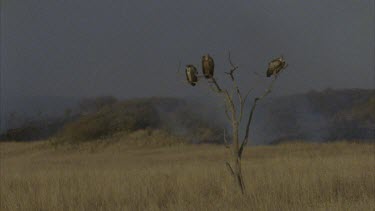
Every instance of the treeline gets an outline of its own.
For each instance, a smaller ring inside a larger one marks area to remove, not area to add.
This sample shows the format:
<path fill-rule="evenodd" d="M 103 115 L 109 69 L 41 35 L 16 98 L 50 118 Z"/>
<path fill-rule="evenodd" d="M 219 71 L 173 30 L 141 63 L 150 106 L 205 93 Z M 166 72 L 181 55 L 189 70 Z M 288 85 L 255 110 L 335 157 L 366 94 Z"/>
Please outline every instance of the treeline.
<path fill-rule="evenodd" d="M 182 138 L 186 141 L 192 143 L 220 143 L 222 140 L 223 127 L 219 122 L 207 118 L 203 118 L 201 114 L 196 112 L 192 108 L 199 106 L 200 108 L 199 112 L 204 112 L 205 108 L 203 105 L 197 105 L 178 98 L 160 98 L 156 97 L 152 98 L 134 99 L 120 101 L 113 97 L 104 97 L 93 98 L 81 100 L 77 110 L 67 109 L 65 116 L 55 120 L 48 124 L 42 124 L 38 121 L 30 122 L 25 126 L 9 130 L 1 136 L 1 140 L 5 140 L 26 141 L 44 139 L 49 137 L 53 137 L 62 142 L 73 143 L 77 143 L 110 138 L 119 134 L 130 134 L 137 131 L 146 130 L 150 133 L 157 130 L 159 135 L 161 130 L 163 134 Z"/>
<path fill-rule="evenodd" d="M 375 90 L 354 89 L 342 90 L 337 90 L 327 89 L 321 92 L 312 91 L 305 94 L 301 94 L 274 99 L 265 106 L 266 119 L 264 129 L 267 132 L 272 135 L 266 138 L 270 142 L 277 143 L 293 139 L 301 139 L 309 141 L 320 141 L 320 142 L 346 139 L 347 140 L 375 140 Z"/>
<path fill-rule="evenodd" d="M 163 98 L 159 97 L 124 100 L 119 100 L 110 96 L 103 97 L 89 98 L 81 100 L 75 108 L 66 109 L 64 114 L 60 117 L 35 119 L 34 121 L 27 121 L 19 127 L 10 129 L 0 136 L 0 140 L 27 141 L 46 139 L 51 137 L 65 143 L 78 143 L 99 140 L 109 139 L 113 137 L 126 137 L 138 131 L 137 135 L 146 134 L 146 138 L 158 135 L 164 139 L 171 137 L 191 143 L 223 143 L 223 129 L 226 125 L 225 118 L 223 111 L 212 111 L 212 107 L 177 98 Z M 346 90 L 336 90 L 328 89 L 320 92 L 312 91 L 307 93 L 269 99 L 262 103 L 257 109 L 251 131 L 251 143 L 258 144 L 278 143 L 291 140 L 302 140 L 320 142 L 339 140 L 375 140 L 375 90 L 352 89 Z"/>

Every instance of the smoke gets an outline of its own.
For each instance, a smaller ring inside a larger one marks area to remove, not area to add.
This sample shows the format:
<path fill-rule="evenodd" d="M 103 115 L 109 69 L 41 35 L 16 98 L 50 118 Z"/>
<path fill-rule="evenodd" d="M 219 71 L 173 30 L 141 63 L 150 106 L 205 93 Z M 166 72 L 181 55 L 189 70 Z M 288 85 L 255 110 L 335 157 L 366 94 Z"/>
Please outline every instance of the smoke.
<path fill-rule="evenodd" d="M 329 118 L 313 108 L 312 106 L 313 102 L 311 102 L 307 97 L 300 100 L 300 103 L 298 107 L 296 107 L 295 116 L 296 125 L 298 125 L 298 130 L 297 134 L 301 134 L 302 137 L 306 140 L 317 141 L 321 142 L 325 140 L 329 139 L 330 135 L 329 126 L 330 125 Z"/>
<path fill-rule="evenodd" d="M 373 133 L 375 120 L 368 117 L 373 111 L 369 99 L 375 95 L 374 90 L 334 90 L 328 89 L 322 92 L 310 92 L 305 94 L 301 94 L 267 99 L 259 107 L 254 118 L 253 132 L 251 137 L 255 140 L 254 144 L 276 143 L 291 140 L 303 140 L 315 142 L 320 142 L 347 139 L 355 139 L 362 140 L 375 138 Z M 362 107 L 366 113 L 358 115 L 358 107 L 360 112 Z M 345 120 L 347 115 L 353 116 L 349 119 Z"/>
<path fill-rule="evenodd" d="M 307 93 L 281 97 L 270 96 L 259 102 L 254 114 L 253 120 L 250 126 L 250 139 L 249 143 L 254 145 L 274 143 L 296 139 L 316 142 L 320 142 L 341 139 L 374 139 L 375 120 L 371 116 L 373 107 L 370 100 L 375 96 L 374 90 L 332 90 L 328 89 L 322 92 L 311 91 Z M 157 128 L 166 130 L 172 134 L 186 138 L 195 143 L 209 142 L 214 143 L 222 143 L 224 128 L 229 137 L 231 133 L 231 124 L 224 112 L 224 100 L 221 95 L 210 94 L 207 90 L 202 92 L 208 97 L 192 98 L 155 97 L 128 101 L 136 107 L 138 103 L 154 107 L 152 116 L 158 119 Z M 67 107 L 60 105 L 60 118 L 50 118 L 46 115 L 36 112 L 27 113 L 29 118 L 24 117 L 16 113 L 8 122 L 8 127 L 16 128 L 27 123 L 33 123 L 53 125 L 53 129 L 72 118 L 65 118 L 63 112 Z M 240 129 L 240 137 L 244 137 L 245 128 L 252 103 L 252 99 L 248 100 Z M 50 101 L 45 101 L 47 107 L 56 105 Z M 33 108 L 31 101 L 25 104 Z M 34 105 L 40 105 L 37 101 Z M 48 110 L 59 110 L 58 108 Z M 147 119 L 143 120 L 147 123 Z"/>
<path fill-rule="evenodd" d="M 193 143 L 223 143 L 223 130 L 226 124 L 215 103 L 209 103 L 206 101 L 202 101 L 196 98 L 187 98 L 185 99 L 173 99 L 174 103 L 166 102 L 156 105 L 161 121 L 161 128 L 162 128 L 172 134 L 188 139 Z"/>

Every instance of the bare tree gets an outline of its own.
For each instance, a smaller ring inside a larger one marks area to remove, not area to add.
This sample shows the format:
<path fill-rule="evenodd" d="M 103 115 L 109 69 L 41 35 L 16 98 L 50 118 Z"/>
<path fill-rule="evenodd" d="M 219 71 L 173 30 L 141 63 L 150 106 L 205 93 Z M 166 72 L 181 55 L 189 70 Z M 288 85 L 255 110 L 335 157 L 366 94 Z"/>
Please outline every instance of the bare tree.
<path fill-rule="evenodd" d="M 239 136 L 239 131 L 240 125 L 243 121 L 244 111 L 246 106 L 246 102 L 251 89 L 244 95 L 241 91 L 236 81 L 235 74 L 239 67 L 232 62 L 231 55 L 229 52 L 228 59 L 231 68 L 229 72 L 225 72 L 229 77 L 232 83 L 232 87 L 231 90 L 221 88 L 217 81 L 213 75 L 213 69 L 214 65 L 212 59 L 212 63 L 208 64 L 204 63 L 208 60 L 209 55 L 203 56 L 202 63 L 203 73 L 211 86 L 213 91 L 222 95 L 225 102 L 225 114 L 231 124 L 232 130 L 232 139 L 230 143 L 228 140 L 224 129 L 224 142 L 226 143 L 226 147 L 231 151 L 231 161 L 227 161 L 226 164 L 231 174 L 240 188 L 244 195 L 246 188 L 243 178 L 241 161 L 244 150 L 249 141 L 249 136 L 250 126 L 252 122 L 254 112 L 258 102 L 271 93 L 274 84 L 281 70 L 286 68 L 287 66 L 282 56 L 270 62 L 267 72 L 267 77 L 273 76 L 273 77 L 270 83 L 263 93 L 259 96 L 254 98 L 246 124 L 244 137 L 241 139 Z M 237 95 L 238 101 L 234 101 L 234 95 Z M 204 69 L 209 66 L 209 71 Z M 212 72 L 212 74 L 207 74 L 207 72 Z"/>

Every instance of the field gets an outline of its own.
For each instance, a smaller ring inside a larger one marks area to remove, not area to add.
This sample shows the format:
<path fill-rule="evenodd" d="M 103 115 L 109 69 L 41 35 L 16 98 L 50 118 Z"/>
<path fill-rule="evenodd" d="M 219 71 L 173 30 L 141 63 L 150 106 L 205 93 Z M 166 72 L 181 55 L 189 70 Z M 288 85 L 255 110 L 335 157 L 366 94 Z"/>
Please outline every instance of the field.
<path fill-rule="evenodd" d="M 0 210 L 172 210 L 375 210 L 375 144 L 360 144 L 344 142 L 327 144 L 314 144 L 288 143 L 279 145 L 250 147 L 246 149 L 243 164 L 247 192 L 244 196 L 239 192 L 225 166 L 225 161 L 230 152 L 222 146 L 212 145 L 179 145 L 167 147 L 129 147 L 121 142 L 117 142 L 106 145 L 100 143 L 94 144 L 85 144 L 74 148 L 64 147 L 53 148 L 48 142 L 14 143 L 1 143 L 1 201 Z"/>

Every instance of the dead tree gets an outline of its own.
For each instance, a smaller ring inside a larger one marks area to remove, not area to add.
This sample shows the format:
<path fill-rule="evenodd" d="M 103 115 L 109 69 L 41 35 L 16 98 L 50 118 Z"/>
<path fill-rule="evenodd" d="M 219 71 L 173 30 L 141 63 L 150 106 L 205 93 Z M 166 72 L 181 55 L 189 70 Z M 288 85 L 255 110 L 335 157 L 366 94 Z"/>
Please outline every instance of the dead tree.
<path fill-rule="evenodd" d="M 241 161 L 244 150 L 249 141 L 249 136 L 250 126 L 252 122 L 254 112 L 258 102 L 271 93 L 274 84 L 278 77 L 280 71 L 288 66 L 287 65 L 282 57 L 278 58 L 281 62 L 276 66 L 274 60 L 269 63 L 269 67 L 267 71 L 267 76 L 270 76 L 270 71 L 273 77 L 269 85 L 265 90 L 264 93 L 259 96 L 254 98 L 246 124 L 244 137 L 241 139 L 239 136 L 239 129 L 242 122 L 247 99 L 251 90 L 244 95 L 241 91 L 236 81 L 235 74 L 239 67 L 232 62 L 230 52 L 228 55 L 228 60 L 231 67 L 230 72 L 225 72 L 229 77 L 233 85 L 230 91 L 226 89 L 221 88 L 214 76 L 211 74 L 209 78 L 206 77 L 213 91 L 222 95 L 225 102 L 225 113 L 231 124 L 232 130 L 232 137 L 231 144 L 227 139 L 226 134 L 224 129 L 224 141 L 231 154 L 231 161 L 227 161 L 226 164 L 231 174 L 240 188 L 242 193 L 244 194 L 246 189 L 243 178 Z M 238 103 L 235 102 L 234 95 L 237 95 L 238 99 Z M 203 60 L 207 57 L 208 56 L 203 56 Z M 205 72 L 204 68 L 202 72 Z M 202 66 L 204 66 L 203 61 Z"/>

